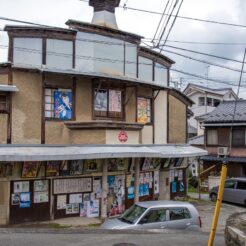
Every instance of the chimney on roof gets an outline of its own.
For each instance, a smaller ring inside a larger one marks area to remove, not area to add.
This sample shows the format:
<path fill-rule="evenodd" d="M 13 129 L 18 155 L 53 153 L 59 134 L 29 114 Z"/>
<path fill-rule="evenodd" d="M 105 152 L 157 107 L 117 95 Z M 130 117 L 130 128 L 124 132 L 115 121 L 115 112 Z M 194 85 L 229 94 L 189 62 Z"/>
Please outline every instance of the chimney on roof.
<path fill-rule="evenodd" d="M 93 7 L 94 7 L 94 14 L 92 20 L 92 24 L 100 25 L 103 26 L 111 28 L 118 29 L 118 28 L 115 15 L 115 8 L 119 6 L 120 2 L 120 0 L 89 0 L 89 5 Z"/>

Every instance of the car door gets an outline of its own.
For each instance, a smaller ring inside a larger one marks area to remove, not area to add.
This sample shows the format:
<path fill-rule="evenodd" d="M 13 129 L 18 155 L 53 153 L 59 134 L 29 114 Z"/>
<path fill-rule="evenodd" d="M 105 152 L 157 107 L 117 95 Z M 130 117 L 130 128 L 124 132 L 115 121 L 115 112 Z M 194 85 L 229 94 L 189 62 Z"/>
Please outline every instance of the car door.
<path fill-rule="evenodd" d="M 236 181 L 234 180 L 226 180 L 225 184 L 223 197 L 223 201 L 232 202 L 234 202 L 235 198 L 235 187 Z"/>
<path fill-rule="evenodd" d="M 166 208 L 158 208 L 154 209 L 151 209 L 147 211 L 139 221 L 137 225 L 136 224 L 136 229 L 165 229 L 167 226 L 167 219 L 166 221 L 167 216 L 167 212 Z"/>
<path fill-rule="evenodd" d="M 183 207 L 174 207 L 168 209 L 167 218 L 168 220 L 167 229 L 184 229 L 192 225 L 192 219 L 191 214 L 188 209 L 189 208 Z"/>
<path fill-rule="evenodd" d="M 236 188 L 234 192 L 234 200 L 233 202 L 244 205 L 246 201 L 246 181 L 244 181 L 238 180 L 236 186 Z"/>

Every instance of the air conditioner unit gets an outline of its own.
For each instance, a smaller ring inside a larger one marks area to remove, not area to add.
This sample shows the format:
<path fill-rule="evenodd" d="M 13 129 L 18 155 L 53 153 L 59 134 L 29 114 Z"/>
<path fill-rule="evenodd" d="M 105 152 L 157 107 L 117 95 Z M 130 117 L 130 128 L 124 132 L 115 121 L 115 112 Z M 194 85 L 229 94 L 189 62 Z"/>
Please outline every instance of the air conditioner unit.
<path fill-rule="evenodd" d="M 219 157 L 220 156 L 227 156 L 228 154 L 228 147 L 218 147 L 217 152 Z"/>

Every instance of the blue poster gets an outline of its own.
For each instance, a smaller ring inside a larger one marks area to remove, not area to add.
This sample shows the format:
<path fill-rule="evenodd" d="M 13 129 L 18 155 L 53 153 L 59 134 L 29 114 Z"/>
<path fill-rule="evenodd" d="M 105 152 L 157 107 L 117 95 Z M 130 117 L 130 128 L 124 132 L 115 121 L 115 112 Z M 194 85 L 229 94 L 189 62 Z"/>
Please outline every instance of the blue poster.
<path fill-rule="evenodd" d="M 128 199 L 133 199 L 134 197 L 134 186 L 130 186 L 129 188 L 128 186 L 128 197 L 127 195 Z"/>
<path fill-rule="evenodd" d="M 180 192 L 184 192 L 184 184 L 182 180 L 180 183 Z"/>
<path fill-rule="evenodd" d="M 115 176 L 108 176 L 108 183 L 109 187 L 114 187 L 115 181 Z"/>
<path fill-rule="evenodd" d="M 54 117 L 60 119 L 72 119 L 72 92 L 56 91 L 54 91 Z"/>
<path fill-rule="evenodd" d="M 22 208 L 29 208 L 31 203 L 30 198 L 30 192 L 23 192 L 25 193 L 20 193 L 20 200 L 19 207 Z"/>
<path fill-rule="evenodd" d="M 139 197 L 144 196 L 148 196 L 149 194 L 149 185 L 146 183 L 144 184 L 139 185 Z"/>
<path fill-rule="evenodd" d="M 174 182 L 172 182 L 172 193 L 176 193 L 177 191 L 177 184 L 174 180 Z"/>

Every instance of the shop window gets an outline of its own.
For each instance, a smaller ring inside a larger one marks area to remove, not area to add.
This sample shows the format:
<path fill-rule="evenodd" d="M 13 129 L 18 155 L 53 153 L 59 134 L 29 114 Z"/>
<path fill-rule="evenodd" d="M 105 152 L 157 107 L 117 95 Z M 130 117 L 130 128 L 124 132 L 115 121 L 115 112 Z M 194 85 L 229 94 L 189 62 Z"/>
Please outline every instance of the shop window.
<path fill-rule="evenodd" d="M 220 102 L 221 101 L 217 99 L 213 99 L 213 106 L 215 107 L 219 106 Z"/>
<path fill-rule="evenodd" d="M 7 112 L 8 110 L 8 96 L 5 94 L 0 94 L 0 113 L 3 112 Z"/>
<path fill-rule="evenodd" d="M 235 146 L 245 146 L 245 130 L 241 129 L 234 129 L 232 133 L 232 145 Z"/>
<path fill-rule="evenodd" d="M 151 123 L 152 121 L 151 104 L 151 100 L 150 98 L 138 97 L 137 100 L 137 122 L 140 123 Z"/>
<path fill-rule="evenodd" d="M 121 90 L 103 89 L 99 89 L 101 90 L 94 89 L 94 116 L 104 118 L 123 118 L 123 104 L 122 106 L 123 100 L 123 93 Z"/>
<path fill-rule="evenodd" d="M 188 219 L 191 218 L 190 214 L 188 210 L 189 209 L 183 208 L 171 208 L 170 210 L 169 208 L 170 218 L 171 221 L 176 220 Z"/>
<path fill-rule="evenodd" d="M 207 145 L 218 145 L 218 133 L 216 129 L 211 129 L 207 130 Z"/>
<path fill-rule="evenodd" d="M 205 98 L 203 97 L 199 97 L 198 100 L 198 106 L 205 106 Z"/>
<path fill-rule="evenodd" d="M 208 97 L 207 98 L 207 106 L 213 106 L 212 98 Z"/>
<path fill-rule="evenodd" d="M 60 89 L 46 88 L 45 91 L 45 116 L 46 118 L 50 118 L 64 120 L 70 120 L 74 117 L 73 116 L 72 89 Z"/>

